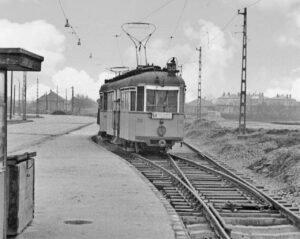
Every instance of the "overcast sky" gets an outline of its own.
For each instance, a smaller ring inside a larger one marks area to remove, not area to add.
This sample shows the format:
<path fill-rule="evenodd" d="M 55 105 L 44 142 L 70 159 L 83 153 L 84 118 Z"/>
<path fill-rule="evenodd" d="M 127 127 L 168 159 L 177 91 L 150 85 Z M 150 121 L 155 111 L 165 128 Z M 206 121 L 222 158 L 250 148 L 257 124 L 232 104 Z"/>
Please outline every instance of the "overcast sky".
<path fill-rule="evenodd" d="M 58 84 L 60 96 L 64 96 L 67 88 L 69 96 L 71 86 L 75 86 L 75 93 L 88 95 L 95 100 L 98 96 L 98 91 L 104 79 L 110 75 L 106 69 L 113 66 L 124 66 L 135 67 L 135 54 L 130 40 L 126 35 L 122 34 L 121 25 L 126 22 L 143 21 L 155 24 L 157 29 L 150 41 L 148 47 L 148 61 L 152 63 L 164 66 L 169 58 L 175 56 L 183 67 L 183 76 L 187 85 L 187 101 L 193 100 L 197 96 L 198 54 L 196 47 L 202 46 L 203 50 L 202 65 L 202 77 L 203 95 L 209 97 L 218 97 L 224 92 L 237 93 L 240 89 L 242 42 L 242 29 L 243 17 L 237 14 L 237 10 L 248 5 L 248 69 L 247 88 L 248 92 L 263 92 L 268 96 L 274 96 L 278 93 L 283 94 L 290 94 L 300 101 L 300 0 L 150 0 L 61 0 L 65 13 L 81 40 L 82 45 L 78 46 L 76 37 L 69 28 L 65 28 L 65 19 L 58 0 L 0 0 L 0 47 L 22 47 L 46 57 L 40 73 L 28 73 L 30 99 L 35 96 L 36 78 L 40 79 L 40 95 L 50 89 L 55 89 Z M 16 74 L 15 83 L 22 79 L 21 74 Z"/>

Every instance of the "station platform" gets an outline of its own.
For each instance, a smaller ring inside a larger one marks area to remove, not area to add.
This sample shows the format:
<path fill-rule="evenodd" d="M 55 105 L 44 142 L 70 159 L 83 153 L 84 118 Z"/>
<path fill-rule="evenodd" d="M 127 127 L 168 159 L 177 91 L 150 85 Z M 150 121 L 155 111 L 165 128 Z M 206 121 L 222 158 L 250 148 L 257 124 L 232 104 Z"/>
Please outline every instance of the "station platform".
<path fill-rule="evenodd" d="M 91 141 L 90 137 L 97 132 L 97 124 L 88 125 L 96 119 L 76 119 L 74 124 L 70 121 L 63 123 L 67 126 L 68 133 L 63 125 L 55 126 L 54 122 L 63 122 L 52 117 L 30 123 L 9 126 L 10 138 L 8 146 L 10 152 L 21 153 L 33 151 L 37 152 L 36 162 L 35 195 L 35 217 L 33 223 L 23 233 L 15 238 L 19 239 L 64 238 L 64 239 L 85 238 L 94 239 L 99 238 L 112 239 L 121 238 L 125 239 L 140 238 L 161 238 L 170 239 L 175 237 L 170 218 L 160 200 L 142 178 L 122 159 Z M 14 138 L 17 142 L 18 135 L 28 139 L 32 136 L 31 143 L 24 144 L 20 142 L 13 146 Z M 35 128 L 33 124 L 47 125 L 46 121 L 53 127 L 59 127 L 60 130 Z M 52 137 L 56 134 L 60 137 Z M 27 125 L 31 128 L 26 129 Z"/>

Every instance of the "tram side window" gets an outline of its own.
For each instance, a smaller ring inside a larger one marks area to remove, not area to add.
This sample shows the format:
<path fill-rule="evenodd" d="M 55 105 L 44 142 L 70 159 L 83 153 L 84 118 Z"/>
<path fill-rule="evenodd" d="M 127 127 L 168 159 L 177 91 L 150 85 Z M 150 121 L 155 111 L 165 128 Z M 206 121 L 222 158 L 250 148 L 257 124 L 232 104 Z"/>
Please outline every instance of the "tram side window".
<path fill-rule="evenodd" d="M 137 89 L 137 111 L 144 111 L 144 87 L 142 86 L 138 86 Z"/>
<path fill-rule="evenodd" d="M 135 111 L 136 109 L 136 92 L 135 91 L 131 91 L 130 94 L 130 99 L 131 97 L 130 102 L 131 102 L 130 107 L 130 111 Z"/>
<path fill-rule="evenodd" d="M 178 91 L 176 90 L 172 90 L 168 91 L 164 90 L 147 90 L 147 100 L 146 111 L 154 112 L 177 112 L 177 107 Z"/>
<path fill-rule="evenodd" d="M 112 111 L 113 109 L 113 92 L 109 92 L 111 93 L 108 93 L 107 100 L 107 109 L 108 111 Z"/>
<path fill-rule="evenodd" d="M 103 108 L 104 111 L 107 111 L 107 93 L 104 93 L 104 97 Z"/>
<path fill-rule="evenodd" d="M 100 96 L 99 107 L 102 112 L 104 109 L 104 97 L 102 93 Z"/>

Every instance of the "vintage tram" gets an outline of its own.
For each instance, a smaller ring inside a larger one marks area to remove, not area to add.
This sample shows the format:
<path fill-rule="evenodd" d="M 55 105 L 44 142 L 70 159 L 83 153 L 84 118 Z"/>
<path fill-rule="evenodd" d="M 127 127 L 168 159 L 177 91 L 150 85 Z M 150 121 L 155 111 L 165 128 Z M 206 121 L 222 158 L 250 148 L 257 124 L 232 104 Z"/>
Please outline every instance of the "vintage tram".
<path fill-rule="evenodd" d="M 100 89 L 98 121 L 100 127 L 99 131 L 99 135 L 125 147 L 135 149 L 136 151 L 143 150 L 147 148 L 157 148 L 162 149 L 171 148 L 175 142 L 179 142 L 183 140 L 184 132 L 184 113 L 185 91 L 185 82 L 178 73 L 175 58 L 173 58 L 167 63 L 167 67 L 163 68 L 151 65 L 144 66 L 140 66 L 135 69 L 119 75 L 109 80 L 105 80 L 105 84 Z"/>

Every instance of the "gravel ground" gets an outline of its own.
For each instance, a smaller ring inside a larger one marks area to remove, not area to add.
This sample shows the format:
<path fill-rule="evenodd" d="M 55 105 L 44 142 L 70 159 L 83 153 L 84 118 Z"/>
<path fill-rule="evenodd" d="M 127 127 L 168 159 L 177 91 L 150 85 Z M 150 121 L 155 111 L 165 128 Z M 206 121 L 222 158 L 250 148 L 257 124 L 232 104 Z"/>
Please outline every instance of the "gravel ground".
<path fill-rule="evenodd" d="M 240 138 L 238 131 L 234 128 L 226 127 L 218 122 L 205 120 L 201 122 L 197 121 L 187 120 L 185 127 L 186 135 L 186 140 L 196 146 L 200 149 L 214 156 L 220 160 L 226 163 L 238 171 L 250 177 L 255 181 L 269 189 L 270 193 L 280 195 L 294 205 L 300 207 L 300 132 L 295 125 L 296 129 L 289 125 L 287 129 L 282 128 L 282 125 L 276 125 L 272 128 L 272 124 L 262 123 L 268 126 L 265 128 L 261 128 L 261 124 L 257 127 L 250 128 L 247 132 L 245 137 Z"/>

